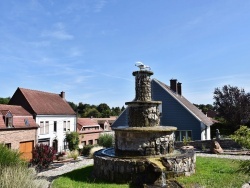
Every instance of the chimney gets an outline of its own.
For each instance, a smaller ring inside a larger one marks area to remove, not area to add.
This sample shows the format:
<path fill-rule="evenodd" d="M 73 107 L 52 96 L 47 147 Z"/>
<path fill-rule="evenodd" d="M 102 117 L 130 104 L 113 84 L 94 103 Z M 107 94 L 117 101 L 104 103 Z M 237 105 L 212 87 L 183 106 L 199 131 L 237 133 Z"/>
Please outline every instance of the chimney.
<path fill-rule="evenodd" d="M 65 99 L 65 92 L 63 90 L 60 95 L 62 99 Z"/>
<path fill-rule="evenodd" d="M 170 89 L 175 92 L 177 92 L 177 79 L 171 79 L 170 82 Z"/>
<path fill-rule="evenodd" d="M 182 89 L 181 84 L 183 83 L 178 82 L 177 85 L 177 91 L 178 95 L 182 96 Z"/>

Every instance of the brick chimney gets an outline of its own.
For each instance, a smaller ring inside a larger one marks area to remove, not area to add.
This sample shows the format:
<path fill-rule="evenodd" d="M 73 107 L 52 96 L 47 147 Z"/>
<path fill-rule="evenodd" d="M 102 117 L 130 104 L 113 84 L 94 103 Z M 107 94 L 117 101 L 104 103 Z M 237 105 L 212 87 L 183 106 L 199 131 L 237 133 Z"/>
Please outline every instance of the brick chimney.
<path fill-rule="evenodd" d="M 182 96 L 182 89 L 181 84 L 183 83 L 178 82 L 177 85 L 177 91 L 178 95 Z"/>
<path fill-rule="evenodd" d="M 62 99 L 65 99 L 65 92 L 63 90 L 60 95 Z"/>
<path fill-rule="evenodd" d="M 171 79 L 170 82 L 170 88 L 173 92 L 177 92 L 177 79 Z"/>

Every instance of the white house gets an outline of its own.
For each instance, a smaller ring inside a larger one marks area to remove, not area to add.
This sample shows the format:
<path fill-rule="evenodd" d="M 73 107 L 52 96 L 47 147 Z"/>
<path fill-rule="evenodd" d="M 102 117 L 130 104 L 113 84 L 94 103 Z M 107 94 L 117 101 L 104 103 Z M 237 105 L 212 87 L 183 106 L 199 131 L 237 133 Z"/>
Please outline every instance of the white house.
<path fill-rule="evenodd" d="M 76 114 L 74 111 L 65 99 L 65 92 L 62 92 L 59 94 L 50 93 L 46 92 L 27 89 L 22 88 L 18 88 L 10 100 L 9 105 L 19 105 L 21 106 L 33 115 L 33 117 L 39 126 L 38 130 L 37 139 L 38 143 L 47 144 L 54 147 L 58 152 L 67 149 L 67 144 L 65 141 L 65 136 L 67 131 L 76 131 Z"/>

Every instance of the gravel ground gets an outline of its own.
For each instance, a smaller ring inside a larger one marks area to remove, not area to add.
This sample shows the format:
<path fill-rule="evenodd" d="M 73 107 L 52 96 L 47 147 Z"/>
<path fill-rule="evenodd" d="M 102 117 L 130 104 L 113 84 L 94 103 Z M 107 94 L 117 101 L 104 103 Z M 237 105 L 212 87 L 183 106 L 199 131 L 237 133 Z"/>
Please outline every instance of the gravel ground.
<path fill-rule="evenodd" d="M 79 168 L 84 167 L 84 166 L 93 164 L 93 159 L 81 158 L 79 158 L 79 160 L 75 162 L 59 163 L 55 163 L 52 165 L 52 169 L 41 172 L 36 175 L 39 177 L 41 177 L 46 179 L 46 185 L 43 186 L 48 187 L 50 187 L 51 182 L 56 178 L 61 175 Z M 200 153 L 196 153 L 196 156 L 207 157 L 226 158 L 231 159 L 246 160 L 250 160 L 250 156 L 248 155 L 220 155 L 214 154 Z M 247 183 L 243 185 L 242 188 L 250 188 L 250 184 L 248 183 Z"/>

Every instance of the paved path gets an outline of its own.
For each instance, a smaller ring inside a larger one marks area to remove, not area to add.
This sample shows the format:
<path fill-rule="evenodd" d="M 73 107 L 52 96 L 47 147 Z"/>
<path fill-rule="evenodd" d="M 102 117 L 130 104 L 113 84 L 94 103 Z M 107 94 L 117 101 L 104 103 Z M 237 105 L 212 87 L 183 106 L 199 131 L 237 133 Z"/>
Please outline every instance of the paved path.
<path fill-rule="evenodd" d="M 78 161 L 74 161 L 63 163 L 53 163 L 52 165 L 52 169 L 41 172 L 36 175 L 39 177 L 47 179 L 45 187 L 50 187 L 50 183 L 56 178 L 61 175 L 79 168 L 81 168 L 85 166 L 93 164 L 93 159 L 81 158 L 80 157 Z"/>

